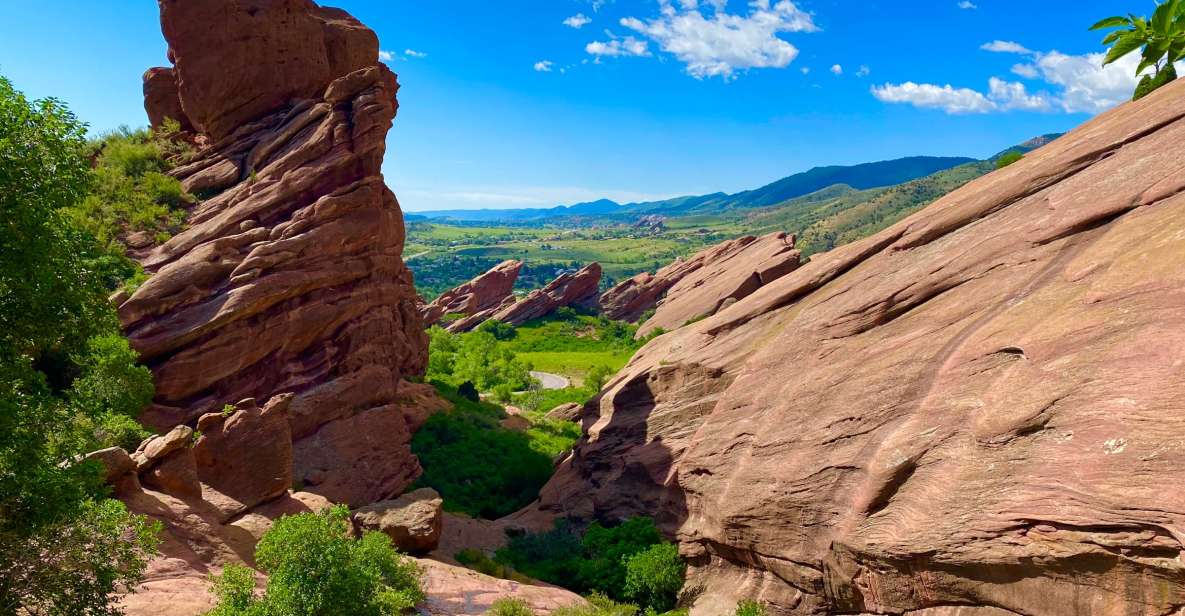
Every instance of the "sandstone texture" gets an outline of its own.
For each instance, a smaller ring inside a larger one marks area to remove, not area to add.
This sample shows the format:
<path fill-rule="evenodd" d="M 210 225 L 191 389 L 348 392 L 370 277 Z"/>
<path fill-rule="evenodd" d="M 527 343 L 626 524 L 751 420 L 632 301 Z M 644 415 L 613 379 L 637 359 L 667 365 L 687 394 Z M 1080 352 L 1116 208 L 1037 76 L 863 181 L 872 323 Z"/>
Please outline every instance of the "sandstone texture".
<path fill-rule="evenodd" d="M 421 314 L 425 326 L 429 327 L 437 323 L 447 315 L 456 315 L 473 316 L 485 311 L 498 308 L 508 297 L 512 297 L 513 288 L 523 264 L 521 261 L 507 260 L 468 282 L 444 293 L 431 303 L 421 309 Z"/>
<path fill-rule="evenodd" d="M 199 474 L 205 484 L 237 503 L 232 485 L 247 481 L 250 494 L 273 494 L 296 483 L 336 501 L 359 505 L 396 495 L 420 473 L 407 444 L 423 413 L 406 408 L 403 377 L 423 374 L 427 345 L 410 273 L 402 261 L 404 230 L 400 207 L 379 172 L 387 134 L 396 112 L 396 76 L 379 61 L 376 36 L 346 13 L 302 0 L 188 2 L 161 0 L 161 21 L 174 67 L 150 70 L 145 77 L 146 107 L 154 123 L 171 112 L 174 101 L 205 140 L 194 159 L 172 171 L 201 201 L 189 214 L 186 228 L 163 244 L 135 253 L 151 277 L 118 309 L 128 339 L 154 373 L 157 398 L 140 420 L 161 432 L 181 424 L 199 428 L 209 445 L 198 445 Z M 200 422 L 219 424 L 222 407 L 248 398 L 264 402 L 280 394 L 293 394 L 286 413 L 291 431 L 286 437 L 266 420 L 241 409 L 224 424 L 264 422 L 243 432 L 278 440 L 255 444 L 261 450 L 288 438 L 295 475 L 268 467 L 251 476 L 228 465 L 259 462 L 245 444 L 216 443 Z M 201 450 L 232 446 L 232 457 L 216 456 L 203 466 Z"/>
<path fill-rule="evenodd" d="M 443 520 L 442 497 L 432 488 L 422 488 L 403 495 L 396 499 L 375 503 L 354 511 L 352 515 L 353 525 L 360 531 L 372 530 L 382 532 L 390 537 L 394 546 L 404 552 L 425 553 L 434 550 L 439 544 Z"/>
<path fill-rule="evenodd" d="M 579 421 L 584 405 L 579 403 L 574 402 L 560 405 L 547 412 L 545 418 L 561 421 Z"/>
<path fill-rule="evenodd" d="M 1185 79 L 1097 117 L 1012 165 L 976 180 L 880 233 L 821 255 L 713 315 L 649 342 L 585 410 L 586 435 L 529 512 L 620 519 L 635 513 L 655 515 L 692 563 L 689 585 L 700 590 L 693 614 L 710 614 L 744 596 L 766 601 L 774 614 L 1179 614 L 1185 607 L 1185 492 L 1179 489 L 1185 464 L 1185 89 Z"/>
<path fill-rule="evenodd" d="M 778 232 L 759 237 L 748 236 L 726 241 L 706 249 L 686 259 L 681 259 L 651 274 L 643 272 L 603 293 L 599 301 L 602 314 L 612 319 L 638 321 L 648 310 L 655 309 L 653 316 L 640 325 L 637 335 L 639 339 L 660 328 L 667 331 L 679 328 L 688 322 L 712 315 L 728 304 L 739 300 L 799 267 L 801 254 L 795 247 L 795 236 Z"/>
<path fill-rule="evenodd" d="M 498 308 L 481 312 L 451 324 L 448 329 L 455 332 L 468 331 L 476 327 L 486 320 L 493 319 L 516 326 L 551 314 L 562 307 L 574 307 L 591 308 L 595 307 L 602 270 L 600 264 L 594 262 L 575 272 L 564 273 L 543 288 L 532 291 L 526 296 L 516 301 L 509 295 Z"/>

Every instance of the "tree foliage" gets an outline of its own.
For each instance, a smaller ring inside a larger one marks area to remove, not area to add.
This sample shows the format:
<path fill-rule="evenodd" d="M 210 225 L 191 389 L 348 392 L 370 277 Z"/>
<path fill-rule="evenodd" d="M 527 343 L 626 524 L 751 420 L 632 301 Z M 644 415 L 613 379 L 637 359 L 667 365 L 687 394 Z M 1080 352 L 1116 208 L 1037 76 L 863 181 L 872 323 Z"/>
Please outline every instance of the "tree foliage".
<path fill-rule="evenodd" d="M 614 527 L 606 527 L 598 523 L 591 524 L 581 537 L 571 524 L 561 519 L 551 531 L 526 535 L 512 539 L 508 546 L 497 552 L 496 559 L 533 578 L 560 585 L 580 593 L 598 593 L 616 601 L 636 601 L 642 607 L 662 612 L 673 607 L 676 594 L 682 586 L 683 564 L 674 545 L 665 542 L 650 518 L 634 517 Z"/>
<path fill-rule="evenodd" d="M 389 616 L 409 610 L 424 599 L 418 564 L 395 551 L 389 537 L 379 532 L 366 532 L 358 539 L 352 539 L 348 508 L 340 504 L 316 514 L 306 513 L 281 518 L 263 536 L 256 548 L 256 560 L 260 569 L 268 574 L 267 588 L 261 597 L 254 596 L 255 582 L 253 572 L 242 565 L 231 565 L 212 579 L 214 593 L 220 601 L 210 616 Z"/>
<path fill-rule="evenodd" d="M 150 374 L 134 364 L 134 355 L 121 337 L 107 297 L 105 253 L 90 234 L 74 225 L 67 211 L 86 197 L 94 182 L 85 152 L 84 126 L 56 100 L 29 101 L 0 77 L 0 613 L 102 615 L 118 613 L 109 600 L 110 593 L 135 584 L 142 576 L 147 554 L 155 550 L 155 526 L 129 513 L 121 503 L 104 499 L 99 470 L 96 463 L 64 463 L 84 452 L 132 436 L 131 420 L 153 394 Z"/>
<path fill-rule="evenodd" d="M 1091 30 L 1117 29 L 1109 33 L 1103 40 L 1103 44 L 1110 47 L 1103 61 L 1104 67 L 1134 52 L 1141 51 L 1141 60 L 1136 69 L 1136 76 L 1142 76 L 1133 95 L 1133 100 L 1137 100 L 1177 78 L 1175 63 L 1185 58 L 1185 0 L 1166 0 L 1158 5 L 1151 18 L 1133 15 L 1108 17 L 1092 25 Z M 1150 73 L 1145 73 L 1149 69 L 1156 69 Z"/>

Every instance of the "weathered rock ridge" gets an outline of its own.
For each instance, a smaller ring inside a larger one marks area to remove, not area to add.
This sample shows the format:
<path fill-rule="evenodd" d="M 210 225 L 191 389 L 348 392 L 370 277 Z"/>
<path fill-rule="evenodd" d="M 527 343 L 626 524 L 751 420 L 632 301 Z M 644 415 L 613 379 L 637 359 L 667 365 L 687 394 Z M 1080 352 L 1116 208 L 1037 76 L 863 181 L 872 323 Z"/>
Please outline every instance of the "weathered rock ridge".
<path fill-rule="evenodd" d="M 795 236 L 778 232 L 759 237 L 748 236 L 726 241 L 703 250 L 688 258 L 676 261 L 652 274 L 643 272 L 606 291 L 599 300 L 602 313 L 612 319 L 637 321 L 650 309 L 655 309 L 653 316 L 640 325 L 637 335 L 640 339 L 657 329 L 673 330 L 688 322 L 714 314 L 724 306 L 741 299 L 799 267 L 801 254 L 795 247 Z"/>
<path fill-rule="evenodd" d="M 295 482 L 334 501 L 360 505 L 396 495 L 420 473 L 408 445 L 419 414 L 401 377 L 423 373 L 427 343 L 416 305 L 411 275 L 401 258 L 405 232 L 400 207 L 380 175 L 386 134 L 396 113 L 396 77 L 379 61 L 376 36 L 346 13 L 301 0 L 183 2 L 161 0 L 161 21 L 175 67 L 151 70 L 145 75 L 146 108 L 155 123 L 181 109 L 184 121 L 206 136 L 196 158 L 173 171 L 187 189 L 205 198 L 189 214 L 186 230 L 138 257 L 152 277 L 119 306 L 119 316 L 131 343 L 154 373 L 157 397 L 141 420 L 162 432 L 246 397 L 265 401 L 278 394 L 293 393 L 289 413 Z"/>
<path fill-rule="evenodd" d="M 532 512 L 618 518 L 637 513 L 656 515 L 691 560 L 690 586 L 700 590 L 693 614 L 715 614 L 745 595 L 767 601 L 776 614 L 1180 614 L 1185 607 L 1185 493 L 1178 489 L 1185 464 L 1185 94 L 1185 79 L 1098 117 L 1008 167 L 970 183 L 881 233 L 826 253 L 710 317 L 649 342 L 583 413 L 586 437 L 560 468 Z"/>
<path fill-rule="evenodd" d="M 563 307 L 572 307 L 593 308 L 596 302 L 602 271 L 600 264 L 594 262 L 575 272 L 563 273 L 543 288 L 534 290 L 521 299 L 516 300 L 514 296 L 507 296 L 499 306 L 475 314 L 469 317 L 455 321 L 449 325 L 448 330 L 455 332 L 469 331 L 487 320 L 493 319 L 512 325 L 520 325 L 532 320 L 544 317 Z"/>
<path fill-rule="evenodd" d="M 421 315 L 426 327 L 432 326 L 448 315 L 464 315 L 469 317 L 498 308 L 507 298 L 512 296 L 513 288 L 523 264 L 521 261 L 507 260 L 472 280 L 442 294 L 432 302 L 421 309 Z"/>

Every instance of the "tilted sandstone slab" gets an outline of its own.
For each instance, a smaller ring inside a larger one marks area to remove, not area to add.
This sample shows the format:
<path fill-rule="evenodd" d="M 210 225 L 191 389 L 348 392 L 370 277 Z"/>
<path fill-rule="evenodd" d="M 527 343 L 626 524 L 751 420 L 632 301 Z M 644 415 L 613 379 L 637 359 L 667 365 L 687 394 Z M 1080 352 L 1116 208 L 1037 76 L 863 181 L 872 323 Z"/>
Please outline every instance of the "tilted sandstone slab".
<path fill-rule="evenodd" d="M 665 287 L 657 303 L 654 315 L 639 326 L 636 337 L 641 338 L 658 329 L 669 331 L 696 320 L 712 315 L 730 303 L 740 300 L 799 267 L 801 254 L 795 247 L 795 236 L 776 231 L 761 237 L 749 236 L 727 241 L 698 253 L 686 261 L 677 262 L 661 270 L 644 285 L 646 289 L 639 297 L 646 297 Z"/>
<path fill-rule="evenodd" d="M 753 274 L 757 272 L 760 284 L 767 284 L 777 277 L 791 271 L 799 265 L 800 252 L 794 250 L 795 238 L 782 233 L 775 233 L 760 237 L 747 236 L 725 241 L 705 249 L 685 259 L 681 258 L 653 273 L 643 272 L 618 284 L 602 294 L 599 301 L 601 313 L 611 319 L 636 322 L 648 311 L 656 309 L 672 289 L 686 278 L 693 277 L 691 281 L 680 286 L 679 294 L 670 294 L 672 303 L 677 299 L 686 303 L 682 310 L 673 304 L 666 312 L 672 314 L 698 310 L 693 316 L 706 316 L 737 289 L 718 288 L 714 291 L 726 294 L 718 298 L 692 298 L 690 291 L 713 279 L 733 279 L 742 290 L 750 288 L 749 282 Z M 668 327 L 664 323 L 678 317 L 671 317 L 656 322 L 654 326 Z M 682 325 L 680 320 L 675 326 Z"/>
<path fill-rule="evenodd" d="M 499 307 L 503 301 L 512 296 L 513 288 L 523 264 L 521 261 L 507 260 L 468 282 L 444 293 L 420 311 L 426 328 L 432 326 L 448 315 L 461 315 L 470 316 Z"/>
<path fill-rule="evenodd" d="M 689 585 L 702 590 L 694 614 L 709 614 L 745 595 L 767 601 L 775 614 L 871 613 L 1170 614 L 1185 607 L 1185 492 L 1178 489 L 1185 466 L 1185 107 L 1185 81 L 1103 114 L 1008 167 L 974 181 L 879 234 L 822 255 L 711 317 L 660 337 L 643 348 L 585 411 L 586 434 L 532 509 L 521 514 L 571 514 L 616 519 L 639 513 L 657 516 L 692 562 Z"/>
<path fill-rule="evenodd" d="M 416 478 L 420 470 L 407 445 L 411 430 L 399 393 L 403 376 L 423 373 L 427 342 L 416 306 L 411 275 L 401 258 L 405 232 L 400 207 L 380 174 L 386 135 L 397 109 L 395 75 L 379 62 L 376 36 L 346 13 L 301 0 L 179 2 L 161 0 L 161 19 L 175 68 L 148 72 L 149 110 L 166 107 L 167 78 L 175 78 L 176 101 L 194 127 L 209 137 L 195 159 L 172 171 L 187 189 L 203 197 L 190 213 L 185 231 L 137 256 L 152 276 L 118 309 L 128 339 L 154 373 L 157 396 L 141 420 L 162 432 L 244 399 L 269 400 L 276 394 L 293 393 L 289 411 L 298 483 L 335 500 L 360 505 L 394 495 Z M 375 447 L 379 432 L 390 436 Z"/>
<path fill-rule="evenodd" d="M 601 266 L 594 262 L 577 271 L 562 274 L 543 288 L 532 291 L 526 296 L 516 301 L 511 295 L 497 308 L 480 312 L 468 318 L 454 322 L 447 328 L 451 331 L 458 332 L 471 330 L 486 320 L 492 319 L 513 325 L 519 325 L 551 314 L 563 307 L 577 307 L 592 308 L 595 304 L 602 272 Z"/>

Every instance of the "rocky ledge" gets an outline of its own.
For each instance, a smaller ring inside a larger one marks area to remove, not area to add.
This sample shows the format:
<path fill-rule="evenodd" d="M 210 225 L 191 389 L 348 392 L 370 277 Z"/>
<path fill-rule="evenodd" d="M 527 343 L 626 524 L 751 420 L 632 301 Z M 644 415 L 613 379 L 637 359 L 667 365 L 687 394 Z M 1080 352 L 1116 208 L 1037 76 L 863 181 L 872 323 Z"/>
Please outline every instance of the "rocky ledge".
<path fill-rule="evenodd" d="M 521 325 L 531 320 L 541 318 L 551 314 L 562 307 L 595 308 L 602 269 L 598 263 L 592 263 L 575 272 L 563 273 L 543 288 L 532 291 L 520 300 L 508 295 L 499 306 L 477 313 L 472 316 L 455 321 L 448 326 L 449 331 L 462 332 L 471 330 L 487 320 L 493 319 L 512 325 Z"/>

